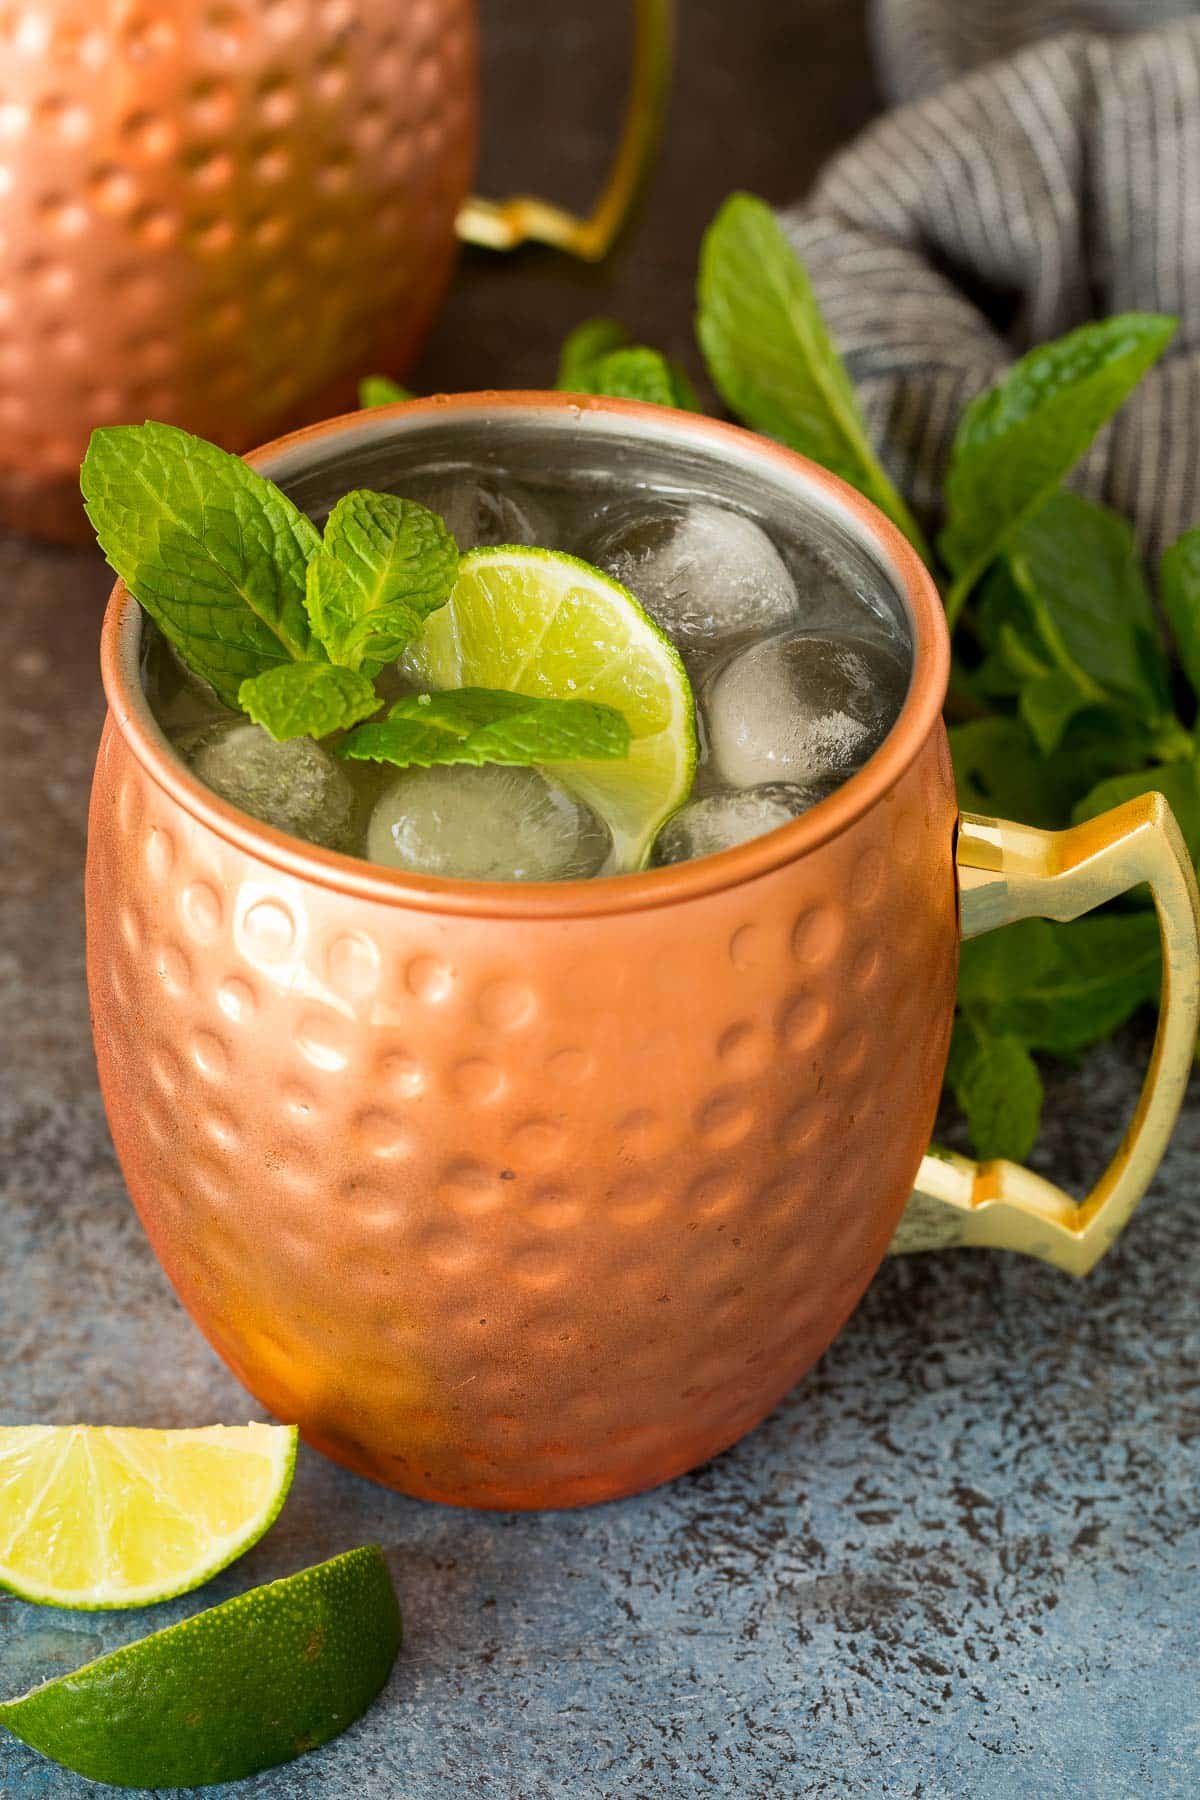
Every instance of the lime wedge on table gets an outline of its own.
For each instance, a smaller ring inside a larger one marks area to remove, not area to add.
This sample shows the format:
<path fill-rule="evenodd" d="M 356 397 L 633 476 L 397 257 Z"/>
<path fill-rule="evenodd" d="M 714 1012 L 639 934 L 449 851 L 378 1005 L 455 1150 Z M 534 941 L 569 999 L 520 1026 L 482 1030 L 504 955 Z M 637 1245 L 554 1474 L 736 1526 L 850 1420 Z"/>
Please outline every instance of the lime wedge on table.
<path fill-rule="evenodd" d="M 237 1779 L 289 1760 L 337 1735 L 364 1711 L 386 1682 L 401 1641 L 400 1611 L 382 1553 L 369 1545 L 251 1591 L 101 1657 L 0 1707 L 0 1723 L 41 1753 L 92 1780 L 136 1787 L 196 1786 Z"/>
<path fill-rule="evenodd" d="M 529 547 L 476 549 L 462 559 L 451 600 L 427 619 L 421 639 L 407 651 L 404 664 L 417 679 L 435 689 L 480 686 L 557 699 L 584 699 L 613 706 L 624 714 L 635 740 L 627 759 L 554 764 L 552 774 L 603 817 L 612 831 L 619 870 L 635 869 L 644 862 L 659 827 L 688 797 L 696 762 L 695 712 L 690 685 L 676 649 L 628 591 L 595 568 L 566 554 Z"/>
<path fill-rule="evenodd" d="M 296 1453 L 296 1428 L 252 1424 L 169 1431 L 79 1426 L 0 1426 L 0 1585 L 31 1601 L 67 1608 L 123 1608 L 155 1602 L 192 1589 L 239 1556 L 260 1538 L 277 1516 L 292 1479 Z"/>

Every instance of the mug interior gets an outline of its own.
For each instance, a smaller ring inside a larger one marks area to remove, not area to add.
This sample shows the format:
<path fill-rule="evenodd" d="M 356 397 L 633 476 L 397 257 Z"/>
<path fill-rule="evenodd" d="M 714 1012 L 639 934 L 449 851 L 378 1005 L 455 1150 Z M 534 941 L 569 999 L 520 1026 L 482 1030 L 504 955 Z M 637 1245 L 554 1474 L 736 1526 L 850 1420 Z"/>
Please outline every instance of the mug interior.
<path fill-rule="evenodd" d="M 102 657 L 109 703 L 143 765 L 196 816 L 270 860 L 340 887 L 430 905 L 514 914 L 605 911 L 625 905 L 661 904 L 745 879 L 806 853 L 844 830 L 898 780 L 936 725 L 944 697 L 950 654 L 942 607 L 931 579 L 902 535 L 854 490 L 807 460 L 759 436 L 696 415 L 638 403 L 552 393 L 437 396 L 326 421 L 266 446 L 248 458 L 319 524 L 342 494 L 355 487 L 400 492 L 416 472 L 503 470 L 531 489 L 569 481 L 607 488 L 610 495 L 704 493 L 767 521 L 779 544 L 852 585 L 910 660 L 910 679 L 905 704 L 883 743 L 860 771 L 794 822 L 716 855 L 637 874 L 544 884 L 474 882 L 408 875 L 297 841 L 238 812 L 196 780 L 174 754 L 149 711 L 139 674 L 142 615 L 119 583 L 106 622 Z"/>

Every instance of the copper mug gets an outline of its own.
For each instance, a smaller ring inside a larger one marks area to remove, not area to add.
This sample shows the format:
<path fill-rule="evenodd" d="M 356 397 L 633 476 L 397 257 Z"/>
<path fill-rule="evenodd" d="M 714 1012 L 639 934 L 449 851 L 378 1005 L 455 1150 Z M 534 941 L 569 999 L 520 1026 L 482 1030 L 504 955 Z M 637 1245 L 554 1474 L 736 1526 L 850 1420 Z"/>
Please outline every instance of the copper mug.
<path fill-rule="evenodd" d="M 656 140 L 670 64 L 671 0 L 636 0 L 633 75 L 621 144 L 597 207 L 583 219 L 532 197 L 497 204 L 468 198 L 478 128 L 476 0 L 141 0 L 141 4 L 97 6 L 96 0 L 31 0 L 0 8 L 0 521 L 25 531 L 67 538 L 85 533 L 77 474 L 92 426 L 155 416 L 238 450 L 352 403 L 356 378 L 376 367 L 400 375 L 414 358 L 451 275 L 456 237 L 502 249 L 533 238 L 589 258 L 603 254 L 625 217 Z"/>
<path fill-rule="evenodd" d="M 478 1507 L 551 1507 L 606 1500 L 671 1478 L 731 1444 L 765 1415 L 830 1345 L 887 1252 L 955 1243 L 1009 1247 L 1083 1274 L 1126 1222 L 1163 1154 L 1191 1065 L 1198 1018 L 1197 888 L 1167 803 L 1153 794 L 1060 834 L 958 813 L 942 715 L 950 652 L 939 596 L 912 549 L 866 500 L 798 455 L 725 424 L 631 402 L 513 393 L 440 399 L 335 420 L 273 443 L 251 459 L 316 513 L 363 480 L 384 487 L 403 461 L 522 440 L 552 465 L 576 455 L 606 463 L 646 444 L 842 535 L 892 584 L 913 634 L 914 678 L 895 728 L 861 772 L 796 822 L 724 854 L 651 872 L 561 885 L 478 884 L 408 876 L 299 843 L 239 813 L 200 785 L 167 749 L 138 683 L 141 612 L 118 583 L 104 620 L 102 662 L 109 707 L 91 801 L 87 879 L 88 969 L 100 1077 L 115 1144 L 136 1208 L 177 1293 L 216 1350 L 261 1402 L 336 1460 L 414 1495 Z M 1164 998 L 1150 1072 L 1134 1122 L 1112 1165 L 1081 1206 L 1025 1168 L 926 1154 L 948 1050 L 960 938 L 1030 915 L 1066 920 L 1144 881 L 1154 891 L 1164 944 Z"/>

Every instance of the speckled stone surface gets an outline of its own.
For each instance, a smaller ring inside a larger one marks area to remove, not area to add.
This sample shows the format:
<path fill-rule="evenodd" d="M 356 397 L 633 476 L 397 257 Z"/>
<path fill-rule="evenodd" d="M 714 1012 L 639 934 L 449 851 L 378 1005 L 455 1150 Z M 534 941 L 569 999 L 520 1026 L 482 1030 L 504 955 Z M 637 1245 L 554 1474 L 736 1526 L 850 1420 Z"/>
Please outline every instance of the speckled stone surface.
<path fill-rule="evenodd" d="M 407 1643 L 384 1697 L 346 1736 L 297 1764 L 220 1792 L 268 1800 L 421 1800 L 794 1795 L 993 1800 L 1195 1794 L 1200 1790 L 1200 1709 L 1197 1705 L 1200 1415 L 1200 1103 L 1191 1102 L 1157 1184 L 1126 1238 L 1084 1285 L 1003 1255 L 961 1253 L 888 1266 L 822 1365 L 759 1430 L 717 1461 L 666 1490 L 590 1512 L 536 1516 L 464 1514 L 405 1500 L 303 1452 L 292 1497 L 268 1539 L 202 1593 L 148 1613 L 61 1614 L 0 1597 L 0 1684 L 7 1695 L 218 1599 L 364 1540 L 384 1545 L 406 1615 Z M 94 643 L 106 580 L 96 558 L 12 544 L 0 545 L 0 1350 L 4 1418 L 177 1424 L 248 1418 L 255 1410 L 176 1305 L 128 1206 L 95 1087 L 83 982 L 81 884 L 86 788 L 100 722 Z M 648 218 L 606 278 L 531 260 L 510 271 L 468 266 L 418 379 L 426 386 L 476 382 L 490 330 L 494 380 L 537 379 L 567 325 L 600 306 L 683 332 L 696 225 L 735 178 L 787 198 L 866 105 L 860 26 L 840 0 L 797 1 L 794 26 L 770 0 L 735 9 L 692 0 L 681 110 Z M 1112 1146 L 1149 1047 L 1142 1030 L 1054 1079 L 1039 1165 L 1078 1189 Z M 2 1800 L 74 1799 L 101 1792 L 0 1737 Z M 762 99 L 738 160 L 694 116 L 730 103 L 751 82 Z M 607 110 L 599 97 L 563 157 L 598 155 Z M 493 6 L 495 54 L 515 67 L 535 52 Z M 571 0 L 578 67 L 604 32 Z M 511 361 L 499 367 L 504 306 L 516 321 Z M 787 98 L 804 83 L 821 102 L 806 115 Z M 514 142 L 505 173 L 528 180 Z"/>

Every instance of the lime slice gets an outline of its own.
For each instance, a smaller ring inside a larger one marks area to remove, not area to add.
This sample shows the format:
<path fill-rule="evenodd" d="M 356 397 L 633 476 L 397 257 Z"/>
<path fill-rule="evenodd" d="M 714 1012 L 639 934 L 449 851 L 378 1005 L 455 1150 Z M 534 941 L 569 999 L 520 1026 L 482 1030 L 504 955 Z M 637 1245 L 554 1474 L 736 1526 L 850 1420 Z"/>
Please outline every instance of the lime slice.
<path fill-rule="evenodd" d="M 169 1431 L 80 1426 L 0 1426 L 0 1585 L 27 1600 L 67 1608 L 112 1609 L 153 1603 L 192 1589 L 238 1557 L 264 1534 L 279 1512 L 292 1479 L 296 1453 L 296 1428 L 252 1424 Z"/>
<path fill-rule="evenodd" d="M 627 590 L 592 566 L 565 554 L 535 548 L 503 547 L 478 549 L 463 557 L 450 601 L 427 619 L 422 636 L 406 655 L 405 667 L 428 688 L 491 687 L 537 696 L 585 699 L 614 706 L 624 714 L 635 739 L 628 759 L 555 764 L 551 773 L 606 820 L 613 834 L 617 871 L 636 869 L 644 863 L 660 825 L 687 799 L 697 755 L 694 700 L 678 651 Z"/>
<path fill-rule="evenodd" d="M 92 1780 L 135 1787 L 199 1786 L 241 1778 L 290 1760 L 339 1734 L 363 1712 L 384 1685 L 400 1646 L 400 1612 L 382 1552 L 369 1545 L 251 1591 L 101 1657 L 0 1707 L 0 1723 L 42 1754 Z"/>

